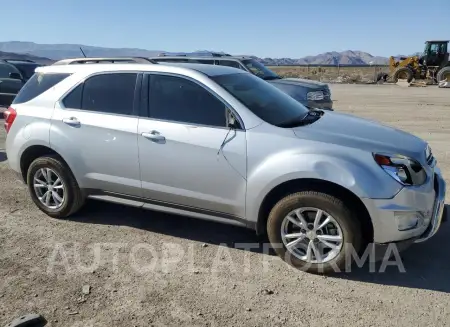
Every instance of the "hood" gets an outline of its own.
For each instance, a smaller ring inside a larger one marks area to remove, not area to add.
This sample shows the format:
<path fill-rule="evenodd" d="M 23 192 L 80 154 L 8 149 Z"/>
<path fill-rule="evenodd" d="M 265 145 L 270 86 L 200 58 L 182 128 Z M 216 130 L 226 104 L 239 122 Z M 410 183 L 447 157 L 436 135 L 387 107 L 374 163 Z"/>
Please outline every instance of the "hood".
<path fill-rule="evenodd" d="M 321 89 L 328 88 L 328 85 L 324 83 L 312 80 L 296 78 L 282 78 L 284 79 L 271 80 L 267 81 L 270 83 L 277 84 L 281 84 L 296 85 L 311 88 L 317 89 Z"/>
<path fill-rule="evenodd" d="M 310 125 L 295 127 L 294 132 L 298 137 L 327 143 L 331 143 L 360 149 L 372 152 L 384 152 L 394 154 L 399 154 L 407 156 L 423 162 L 424 160 L 427 143 L 423 140 L 409 133 L 384 125 L 380 123 L 346 114 L 335 112 L 325 112 L 325 114 L 318 120 Z"/>

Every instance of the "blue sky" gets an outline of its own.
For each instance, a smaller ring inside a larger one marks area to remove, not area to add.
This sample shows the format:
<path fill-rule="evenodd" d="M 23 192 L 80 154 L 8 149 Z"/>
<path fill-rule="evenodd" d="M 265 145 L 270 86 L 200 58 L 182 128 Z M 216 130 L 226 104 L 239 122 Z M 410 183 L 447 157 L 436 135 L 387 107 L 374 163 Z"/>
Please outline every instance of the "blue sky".
<path fill-rule="evenodd" d="M 89 0 L 0 0 L 2 21 L 0 41 L 32 41 L 38 43 L 72 43 L 110 47 L 129 47 L 170 51 L 186 51 L 205 50 L 224 51 L 234 54 L 252 54 L 262 57 L 301 57 L 330 51 L 361 50 L 372 54 L 385 56 L 411 53 L 423 50 L 424 41 L 428 39 L 450 39 L 449 15 L 450 11 L 450 0 L 379 0 L 375 1 L 365 0 L 223 0 Z"/>

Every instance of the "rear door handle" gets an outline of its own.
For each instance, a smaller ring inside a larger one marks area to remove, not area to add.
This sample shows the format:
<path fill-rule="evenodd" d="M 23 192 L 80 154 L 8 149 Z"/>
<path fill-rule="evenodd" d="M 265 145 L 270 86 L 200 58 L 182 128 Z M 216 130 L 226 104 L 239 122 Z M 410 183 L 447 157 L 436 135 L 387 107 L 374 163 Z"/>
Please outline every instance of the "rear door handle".
<path fill-rule="evenodd" d="M 151 131 L 150 133 L 146 133 L 146 132 L 141 133 L 142 136 L 155 142 L 164 142 L 166 138 L 157 131 Z"/>
<path fill-rule="evenodd" d="M 79 120 L 75 117 L 69 117 L 71 118 L 66 118 L 62 119 L 63 123 L 64 123 L 70 126 L 80 126 L 81 124 Z"/>

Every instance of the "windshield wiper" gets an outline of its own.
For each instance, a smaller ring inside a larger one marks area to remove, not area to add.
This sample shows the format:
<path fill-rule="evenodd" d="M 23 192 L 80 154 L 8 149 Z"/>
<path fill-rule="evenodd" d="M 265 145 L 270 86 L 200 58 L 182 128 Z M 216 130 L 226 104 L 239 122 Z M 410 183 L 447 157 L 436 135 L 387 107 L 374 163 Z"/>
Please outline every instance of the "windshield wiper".
<path fill-rule="evenodd" d="M 270 80 L 281 79 L 281 77 L 279 76 L 263 76 L 263 79 L 266 80 Z"/>
<path fill-rule="evenodd" d="M 279 127 L 290 128 L 294 127 L 307 125 L 312 123 L 318 120 L 322 116 L 323 116 L 325 112 L 321 110 L 318 110 L 314 109 L 309 111 L 306 115 L 300 116 L 295 117 L 282 123 L 278 124 Z"/>

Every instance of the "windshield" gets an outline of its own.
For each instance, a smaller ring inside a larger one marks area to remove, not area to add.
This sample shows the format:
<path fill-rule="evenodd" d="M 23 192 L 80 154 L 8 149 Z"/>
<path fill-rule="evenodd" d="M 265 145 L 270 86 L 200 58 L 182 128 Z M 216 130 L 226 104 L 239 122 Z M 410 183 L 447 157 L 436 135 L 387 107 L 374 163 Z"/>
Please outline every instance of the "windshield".
<path fill-rule="evenodd" d="M 232 74 L 213 76 L 211 78 L 230 93 L 257 116 L 268 123 L 277 126 L 282 127 L 285 122 L 306 116 L 309 110 L 290 96 L 269 83 L 251 74 L 245 73 Z"/>
<path fill-rule="evenodd" d="M 259 62 L 253 59 L 249 59 L 247 60 L 243 60 L 242 63 L 255 75 L 265 80 L 280 79 L 280 77 L 275 73 L 269 69 Z"/>
<path fill-rule="evenodd" d="M 14 63 L 14 65 L 21 73 L 24 79 L 28 80 L 34 73 L 36 68 L 42 65 L 37 64 L 21 63 L 20 63 Z"/>

